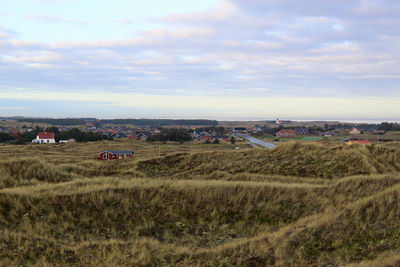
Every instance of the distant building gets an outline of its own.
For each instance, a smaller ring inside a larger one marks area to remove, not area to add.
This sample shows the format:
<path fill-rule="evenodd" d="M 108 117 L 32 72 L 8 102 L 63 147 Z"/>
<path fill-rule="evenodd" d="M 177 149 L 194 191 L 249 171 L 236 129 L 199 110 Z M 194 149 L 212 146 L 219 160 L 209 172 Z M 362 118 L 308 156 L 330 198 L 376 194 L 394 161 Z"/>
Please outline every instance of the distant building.
<path fill-rule="evenodd" d="M 234 132 L 239 132 L 246 133 L 247 131 L 248 130 L 244 127 L 236 127 L 235 129 L 234 127 Z"/>
<path fill-rule="evenodd" d="M 360 131 L 356 128 L 354 127 L 350 129 L 350 134 L 360 134 Z"/>
<path fill-rule="evenodd" d="M 201 137 L 206 136 L 211 136 L 211 134 L 205 131 L 203 131 L 199 133 L 200 138 Z"/>
<path fill-rule="evenodd" d="M 105 160 L 116 159 L 129 158 L 133 156 L 134 152 L 135 151 L 129 150 L 104 150 L 100 152 L 97 158 L 99 160 Z"/>
<path fill-rule="evenodd" d="M 60 127 L 57 129 L 61 132 L 64 131 L 68 131 L 72 129 L 72 127 L 66 127 L 62 126 L 64 127 Z"/>
<path fill-rule="evenodd" d="M 200 136 L 199 139 L 201 141 L 208 141 L 206 140 L 211 141 L 213 140 L 211 136 L 207 135 L 203 135 L 205 136 Z"/>
<path fill-rule="evenodd" d="M 281 120 L 277 118 L 276 120 L 276 124 L 290 124 L 291 122 L 292 121 L 285 120 Z"/>
<path fill-rule="evenodd" d="M 310 133 L 308 128 L 295 128 L 295 134 L 298 135 L 309 135 Z"/>
<path fill-rule="evenodd" d="M 76 141 L 74 138 L 71 138 L 67 140 L 59 140 L 59 143 L 72 143 Z"/>
<path fill-rule="evenodd" d="M 148 137 L 149 135 L 145 133 L 139 133 L 137 134 L 136 135 L 136 139 L 144 139 Z"/>
<path fill-rule="evenodd" d="M 346 143 L 351 144 L 358 144 L 367 145 L 371 145 L 371 142 L 367 140 L 350 140 Z"/>
<path fill-rule="evenodd" d="M 276 132 L 276 136 L 279 137 L 296 137 L 296 134 L 294 129 L 281 129 L 277 134 Z"/>
<path fill-rule="evenodd" d="M 335 136 L 339 135 L 335 132 L 326 132 L 322 134 L 324 135 L 322 136 L 329 137 Z"/>
<path fill-rule="evenodd" d="M 213 141 L 218 140 L 220 142 L 228 142 L 230 140 L 229 137 L 230 136 L 211 136 L 211 140 Z"/>
<path fill-rule="evenodd" d="M 259 132 L 263 130 L 263 128 L 258 125 L 256 125 L 250 130 L 253 132 Z"/>
<path fill-rule="evenodd" d="M 55 143 L 54 134 L 53 132 L 41 132 L 40 134 L 39 132 L 36 138 L 37 139 L 32 140 L 32 143 L 37 143 L 44 144 Z"/>

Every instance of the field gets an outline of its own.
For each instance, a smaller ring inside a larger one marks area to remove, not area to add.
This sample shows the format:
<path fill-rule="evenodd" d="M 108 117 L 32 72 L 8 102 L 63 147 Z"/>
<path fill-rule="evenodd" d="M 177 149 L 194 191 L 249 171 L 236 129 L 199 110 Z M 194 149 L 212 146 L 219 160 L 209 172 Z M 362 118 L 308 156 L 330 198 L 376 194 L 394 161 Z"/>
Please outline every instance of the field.
<path fill-rule="evenodd" d="M 336 143 L 286 142 L 272 150 L 248 148 L 245 144 L 150 144 L 137 141 L 100 141 L 102 142 L 49 145 L 0 146 L 0 265 L 57 266 L 99 265 L 104 266 L 400 266 L 400 142 L 395 142 L 369 146 L 348 145 Z M 95 156 L 103 149 L 134 149 L 135 158 L 99 162 Z"/>

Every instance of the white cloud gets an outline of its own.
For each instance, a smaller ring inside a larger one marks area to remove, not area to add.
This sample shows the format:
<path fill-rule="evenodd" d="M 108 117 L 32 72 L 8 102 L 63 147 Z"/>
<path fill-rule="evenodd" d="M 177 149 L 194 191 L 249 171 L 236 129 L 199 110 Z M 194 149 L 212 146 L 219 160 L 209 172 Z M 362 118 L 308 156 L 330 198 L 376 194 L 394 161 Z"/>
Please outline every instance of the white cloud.
<path fill-rule="evenodd" d="M 172 30 L 162 29 L 156 29 L 144 32 L 143 31 L 143 35 L 149 37 L 159 39 L 173 39 L 194 38 L 205 38 L 215 36 L 217 32 L 214 29 L 210 28 L 181 28 Z"/>
<path fill-rule="evenodd" d="M 34 52 L 22 51 L 17 55 L 7 57 L 5 61 L 7 62 L 20 63 L 43 63 L 55 61 L 58 61 L 62 59 L 61 55 L 57 53 L 49 51 L 36 51 Z"/>
<path fill-rule="evenodd" d="M 128 25 L 134 22 L 133 21 L 133 20 L 128 18 L 122 18 L 118 20 L 117 23 L 121 25 Z"/>
<path fill-rule="evenodd" d="M 24 17 L 24 20 L 40 21 L 46 23 L 70 23 L 82 26 L 83 25 L 87 25 L 89 24 L 85 21 L 78 19 L 65 18 L 60 16 L 45 14 L 32 14 L 34 15 L 29 15 Z"/>

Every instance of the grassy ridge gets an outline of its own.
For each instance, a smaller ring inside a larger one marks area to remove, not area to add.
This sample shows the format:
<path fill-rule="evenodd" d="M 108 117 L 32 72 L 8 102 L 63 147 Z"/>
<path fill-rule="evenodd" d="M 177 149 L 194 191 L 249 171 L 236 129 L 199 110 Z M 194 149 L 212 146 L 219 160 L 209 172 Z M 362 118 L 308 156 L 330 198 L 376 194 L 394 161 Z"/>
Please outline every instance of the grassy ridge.
<path fill-rule="evenodd" d="M 144 153 L 134 159 L 115 161 L 98 161 L 87 156 L 89 148 L 76 144 L 65 146 L 31 146 L 19 147 L 11 159 L 0 160 L 0 263 L 11 265 L 66 266 L 87 265 L 184 266 L 367 266 L 395 266 L 399 263 L 400 241 L 400 198 L 399 150 L 394 146 L 357 146 L 288 143 L 273 150 L 259 149 L 232 152 L 232 146 L 218 147 L 219 152 L 208 152 L 204 149 L 178 145 L 161 158 L 151 158 L 153 147 L 138 143 L 137 154 Z M 101 146 L 123 146 L 120 142 L 106 143 L 90 144 L 91 149 Z M 6 148 L 2 153 L 10 153 Z"/>
<path fill-rule="evenodd" d="M 12 242 L 11 248 L 16 249 L 16 233 L 22 234 L 29 244 L 36 238 L 46 237 L 43 250 L 52 250 L 51 244 L 74 244 L 74 249 L 92 241 L 95 247 L 114 242 L 123 250 L 128 250 L 133 243 L 140 245 L 138 240 L 157 244 L 174 255 L 160 255 L 156 262 L 192 263 L 209 261 L 209 265 L 222 263 L 212 247 L 231 260 L 230 255 L 233 249 L 242 262 L 263 264 L 272 260 L 277 263 L 281 260 L 287 261 L 289 255 L 298 255 L 292 251 L 305 251 L 297 257 L 290 256 L 292 263 L 314 264 L 329 259 L 339 263 L 362 259 L 372 259 L 387 248 L 396 249 L 398 245 L 397 222 L 400 216 L 396 199 L 400 190 L 400 179 L 394 176 L 366 177 L 359 176 L 340 181 L 329 186 L 276 184 L 251 182 L 189 181 L 136 179 L 130 180 L 110 178 L 87 179 L 52 185 L 30 186 L 0 190 L 0 225 L 6 229 L 13 229 L 13 233 L 5 231 L 2 236 L 2 243 Z M 355 258 L 359 253 L 356 247 L 365 249 L 363 242 L 367 242 L 372 249 Z M 18 247 L 19 253 L 33 254 L 34 247 Z M 256 258 L 263 253 L 270 253 L 272 258 Z M 332 247 L 333 255 L 325 254 L 329 243 Z M 345 194 L 334 194 L 344 187 L 348 188 Z M 80 259 L 80 253 L 89 253 L 76 251 L 72 254 Z M 125 263 L 134 263 L 136 259 L 125 259 Z M 72 263 L 64 256 L 60 256 L 67 263 Z M 148 255 L 150 265 L 155 260 Z M 370 240 L 375 240 L 376 246 L 371 245 Z M 366 233 L 370 234 L 367 239 L 362 238 Z M 366 195 L 376 192 L 374 197 Z M 349 205 L 355 199 L 361 200 Z M 257 247 L 256 251 L 251 250 L 253 246 Z M 178 255 L 183 248 L 185 253 Z M 382 219 L 389 219 L 391 224 Z"/>
<path fill-rule="evenodd" d="M 209 176 L 216 172 L 226 172 L 232 175 L 240 173 L 254 173 L 268 175 L 279 175 L 303 177 L 328 178 L 340 177 L 363 174 L 380 174 L 400 171 L 400 151 L 382 146 L 337 145 L 327 146 L 320 144 L 311 144 L 289 143 L 280 146 L 272 150 L 266 150 L 262 149 L 243 152 L 221 152 L 217 153 L 213 152 L 192 154 L 181 154 L 169 156 L 161 159 L 154 159 L 143 161 L 138 164 L 139 169 L 150 176 L 169 176 L 173 175 L 184 178 L 193 175 L 202 175 Z"/>
<path fill-rule="evenodd" d="M 0 162 L 0 188 L 7 187 L 11 187 L 16 185 L 33 184 L 41 182 L 61 182 L 69 180 L 74 176 L 67 171 L 63 171 L 51 164 L 48 164 L 37 159 L 32 159 L 29 158 L 25 159 L 11 160 Z"/>
<path fill-rule="evenodd" d="M 115 179 L 102 179 L 96 183 L 90 181 L 85 187 L 82 181 L 39 187 L 26 187 L 1 190 L 0 203 L 1 222 L 8 227 L 13 226 L 23 232 L 29 231 L 54 238 L 73 238 L 96 239 L 107 239 L 111 237 L 116 239 L 131 240 L 140 237 L 153 237 L 160 241 L 198 247 L 209 246 L 244 236 L 253 235 L 259 226 L 275 228 L 282 224 L 293 222 L 303 216 L 320 210 L 326 200 L 322 198 L 318 201 L 313 201 L 313 205 L 309 205 L 316 191 L 322 190 L 320 186 L 297 186 L 249 182 L 234 183 L 214 181 L 207 182 L 179 181 L 148 181 L 148 179 L 135 179 L 127 181 L 119 181 Z M 87 229 L 84 233 L 78 234 L 82 229 Z M 73 222 L 65 224 L 66 219 Z M 280 198 L 273 198 L 277 193 Z"/>

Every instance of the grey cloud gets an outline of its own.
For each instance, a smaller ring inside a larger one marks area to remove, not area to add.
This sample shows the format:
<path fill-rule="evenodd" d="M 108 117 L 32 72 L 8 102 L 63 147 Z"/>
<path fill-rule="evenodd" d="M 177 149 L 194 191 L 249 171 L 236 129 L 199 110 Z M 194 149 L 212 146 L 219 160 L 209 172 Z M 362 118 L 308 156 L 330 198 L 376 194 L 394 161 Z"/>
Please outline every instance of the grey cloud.
<path fill-rule="evenodd" d="M 1 40 L 10 39 L 17 36 L 16 32 L 10 29 L 3 27 L 0 25 L 0 43 L 1 41 Z"/>
<path fill-rule="evenodd" d="M 384 95 L 399 96 L 400 58 L 398 51 L 400 46 L 399 19 L 393 14 L 400 6 L 394 0 L 372 1 L 341 0 L 337 1 L 257 0 L 253 1 L 235 0 L 225 1 L 212 10 L 150 19 L 166 24 L 165 28 L 151 31 L 137 32 L 134 37 L 118 41 L 70 42 L 51 44 L 4 39 L 0 41 L 0 49 L 5 56 L 0 57 L 0 75 L 8 79 L 0 79 L 0 86 L 38 88 L 65 91 L 87 90 L 92 92 L 105 91 L 200 95 L 247 95 L 320 96 L 335 94 L 342 96 L 371 96 Z"/>

